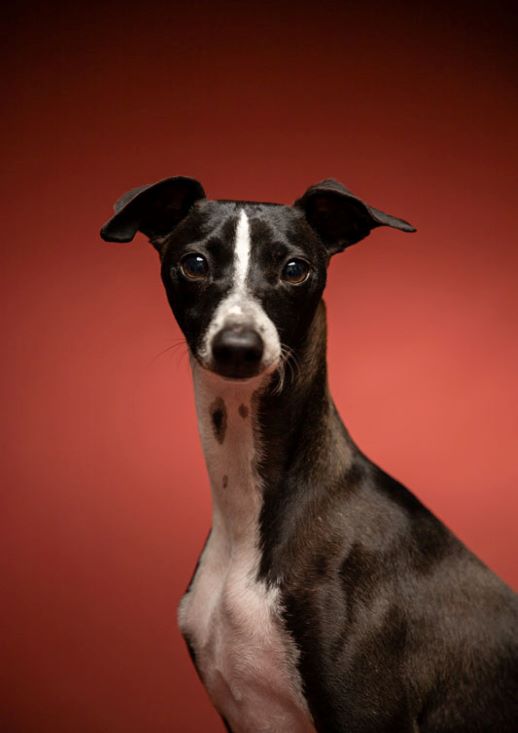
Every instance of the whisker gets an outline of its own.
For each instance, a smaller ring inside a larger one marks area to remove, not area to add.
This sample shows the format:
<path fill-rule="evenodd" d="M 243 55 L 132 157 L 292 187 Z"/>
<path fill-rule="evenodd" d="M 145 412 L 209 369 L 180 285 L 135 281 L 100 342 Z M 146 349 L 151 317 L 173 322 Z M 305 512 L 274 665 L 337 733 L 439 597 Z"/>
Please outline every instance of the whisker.
<path fill-rule="evenodd" d="M 282 392 L 284 384 L 285 378 L 285 363 L 282 357 L 282 351 L 281 353 L 281 359 L 279 363 L 278 372 L 278 382 L 274 390 L 274 394 L 278 395 Z"/>
<path fill-rule="evenodd" d="M 176 363 L 178 364 L 188 352 L 188 348 L 186 340 L 184 338 L 180 338 L 154 356 L 147 365 L 147 369 L 154 365 L 158 359 L 162 358 L 165 354 L 173 354 L 177 356 L 180 355 L 180 360 Z M 183 347 L 182 351 L 177 351 Z"/>
<path fill-rule="evenodd" d="M 278 380 L 277 384 L 273 390 L 274 394 L 280 394 L 284 388 L 287 378 L 289 378 L 292 382 L 296 381 L 300 372 L 299 364 L 294 352 L 288 345 L 281 343 L 281 356 L 278 368 Z"/>
<path fill-rule="evenodd" d="M 286 362 L 290 369 L 293 381 L 297 379 L 300 373 L 300 367 L 294 351 L 288 345 L 283 345 L 286 356 Z"/>

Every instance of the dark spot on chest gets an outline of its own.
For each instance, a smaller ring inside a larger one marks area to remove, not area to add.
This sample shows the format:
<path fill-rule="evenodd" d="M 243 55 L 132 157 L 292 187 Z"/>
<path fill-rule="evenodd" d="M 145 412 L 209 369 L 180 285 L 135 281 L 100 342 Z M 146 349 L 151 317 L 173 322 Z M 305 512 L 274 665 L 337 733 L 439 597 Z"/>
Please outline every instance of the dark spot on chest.
<path fill-rule="evenodd" d="M 222 484 L 223 488 L 227 488 L 228 484 L 228 476 L 226 475 L 224 475 L 222 479 Z"/>
<path fill-rule="evenodd" d="M 248 408 L 245 404 L 241 404 L 239 407 L 238 411 L 240 416 L 244 419 L 246 419 L 249 413 L 249 409 Z"/>
<path fill-rule="evenodd" d="M 210 405 L 210 416 L 215 437 L 220 444 L 223 443 L 225 436 L 227 424 L 227 415 L 225 403 L 222 398 L 218 398 Z"/>

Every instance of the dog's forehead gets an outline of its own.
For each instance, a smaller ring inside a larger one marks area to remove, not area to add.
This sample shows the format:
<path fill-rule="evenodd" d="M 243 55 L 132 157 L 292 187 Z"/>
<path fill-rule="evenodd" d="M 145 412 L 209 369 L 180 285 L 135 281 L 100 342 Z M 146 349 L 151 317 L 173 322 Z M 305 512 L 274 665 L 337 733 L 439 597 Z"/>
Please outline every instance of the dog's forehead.
<path fill-rule="evenodd" d="M 199 219 L 200 231 L 205 237 L 215 236 L 223 239 L 227 244 L 232 244 L 235 238 L 238 223 L 243 213 L 247 216 L 248 232 L 251 243 L 266 245 L 275 242 L 295 243 L 300 242 L 307 228 L 304 218 L 301 213 L 293 207 L 285 205 L 235 200 L 205 200 L 197 204 L 193 213 L 195 219 Z"/>

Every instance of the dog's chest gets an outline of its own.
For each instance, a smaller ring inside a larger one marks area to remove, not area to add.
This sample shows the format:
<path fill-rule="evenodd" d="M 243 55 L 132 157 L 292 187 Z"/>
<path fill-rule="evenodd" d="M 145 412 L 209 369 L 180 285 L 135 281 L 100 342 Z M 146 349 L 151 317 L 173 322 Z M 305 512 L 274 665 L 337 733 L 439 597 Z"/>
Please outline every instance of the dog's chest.
<path fill-rule="evenodd" d="M 254 570 L 251 556 L 231 559 L 227 556 L 221 536 L 213 532 L 208 542 L 191 588 L 180 604 L 179 618 L 181 629 L 193 647 L 199 672 L 216 707 L 228 721 L 234 733 L 287 732 L 299 733 L 313 731 L 301 692 L 296 667 L 296 651 L 294 645 L 283 630 L 278 607 L 278 592 L 254 581 Z"/>
<path fill-rule="evenodd" d="M 194 650 L 197 667 L 215 706 L 227 720 L 234 733 L 309 733 L 314 731 L 301 688 L 297 667 L 297 649 L 283 625 L 278 590 L 256 579 L 260 559 L 258 523 L 262 500 L 258 480 L 253 468 L 255 449 L 248 405 L 227 397 L 223 400 L 201 400 L 197 393 L 199 417 L 218 409 L 224 411 L 223 420 L 215 423 L 225 425 L 223 442 L 215 424 L 200 421 L 200 430 L 213 490 L 213 526 L 193 581 L 179 608 L 179 626 Z"/>

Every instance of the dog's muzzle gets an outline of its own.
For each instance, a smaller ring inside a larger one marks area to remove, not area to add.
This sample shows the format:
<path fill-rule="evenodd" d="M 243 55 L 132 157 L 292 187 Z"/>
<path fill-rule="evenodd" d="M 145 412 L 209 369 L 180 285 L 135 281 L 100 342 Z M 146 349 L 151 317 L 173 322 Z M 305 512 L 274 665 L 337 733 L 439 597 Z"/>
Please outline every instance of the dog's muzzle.
<path fill-rule="evenodd" d="M 260 335 L 253 328 L 240 326 L 223 327 L 214 337 L 211 345 L 212 359 L 211 368 L 218 374 L 228 379 L 247 379 L 258 375 L 262 370 L 262 360 L 264 352 L 264 343 Z"/>

